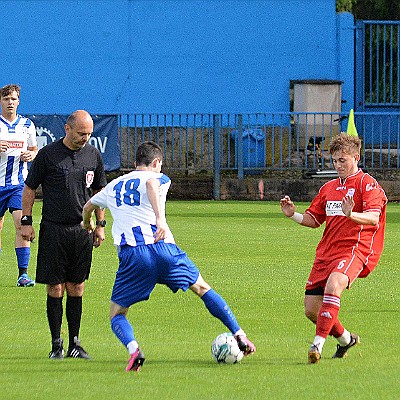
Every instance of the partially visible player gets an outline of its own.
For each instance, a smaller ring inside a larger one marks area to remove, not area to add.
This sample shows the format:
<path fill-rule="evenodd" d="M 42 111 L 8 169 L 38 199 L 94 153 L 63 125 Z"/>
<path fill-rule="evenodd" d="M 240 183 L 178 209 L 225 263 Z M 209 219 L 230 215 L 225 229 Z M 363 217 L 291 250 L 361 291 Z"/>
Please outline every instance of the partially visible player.
<path fill-rule="evenodd" d="M 35 285 L 35 281 L 29 278 L 27 273 L 30 256 L 30 242 L 24 239 L 21 234 L 22 198 L 22 193 L 24 185 L 24 180 L 27 174 L 27 162 L 31 162 L 35 158 L 37 153 L 36 130 L 32 121 L 17 114 L 17 109 L 20 102 L 20 86 L 13 84 L 0 88 L 0 103 L 1 107 L 0 124 L 0 218 L 2 218 L 7 210 L 12 214 L 16 232 L 15 241 L 15 249 L 18 267 L 19 271 L 18 275 L 17 286 L 22 287 L 29 287 Z"/>
<path fill-rule="evenodd" d="M 4 224 L 4 216 L 3 216 L 1 217 L 0 218 L 0 255 L 2 252 L 2 242 L 1 240 L 2 232 Z"/>
<path fill-rule="evenodd" d="M 295 212 L 295 206 L 289 196 L 285 196 L 280 202 L 283 214 L 305 227 L 316 228 L 326 223 L 322 238 L 318 245 L 313 267 L 307 282 L 304 302 L 306 315 L 316 326 L 316 335 L 308 353 L 308 363 L 317 363 L 321 357 L 322 349 L 328 335 L 334 336 L 339 342 L 333 358 L 342 358 L 347 354 L 347 350 L 359 342 L 359 336 L 346 330 L 339 321 L 338 316 L 342 292 L 352 284 L 357 277 L 366 277 L 376 267 L 383 249 L 387 199 L 383 189 L 373 177 L 358 168 L 361 143 L 360 138 L 343 133 L 331 142 L 329 149 L 334 165 L 339 177 L 324 184 L 304 214 Z"/>
<path fill-rule="evenodd" d="M 115 335 L 129 351 L 131 357 L 125 371 L 138 371 L 145 359 L 135 338 L 132 326 L 126 317 L 130 306 L 141 301 L 148 299 L 156 284 L 163 284 L 169 287 L 174 293 L 181 289 L 185 291 L 189 288 L 202 299 L 206 307 L 213 316 L 217 318 L 232 332 L 245 356 L 253 353 L 256 349 L 239 325 L 233 313 L 223 298 L 218 294 L 204 281 L 197 268 L 184 252 L 175 243 L 174 238 L 166 222 L 165 211 L 166 196 L 171 183 L 170 179 L 161 172 L 163 151 L 155 142 L 144 142 L 138 148 L 136 154 L 136 170 L 112 181 L 100 192 L 94 195 L 84 206 L 82 226 L 90 232 L 95 228 L 91 215 L 98 208 L 109 208 L 113 217 L 112 233 L 114 238 L 114 244 L 118 247 L 119 266 L 111 297 L 110 316 L 112 329 Z"/>

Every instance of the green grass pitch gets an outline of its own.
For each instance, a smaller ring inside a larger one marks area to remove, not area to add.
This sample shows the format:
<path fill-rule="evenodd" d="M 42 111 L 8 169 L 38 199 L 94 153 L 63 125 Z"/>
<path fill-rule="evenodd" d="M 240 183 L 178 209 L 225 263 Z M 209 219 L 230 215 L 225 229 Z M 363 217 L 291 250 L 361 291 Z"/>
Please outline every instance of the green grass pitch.
<path fill-rule="evenodd" d="M 168 221 L 177 242 L 197 264 L 206 280 L 225 298 L 235 313 L 239 322 L 257 346 L 257 353 L 236 365 L 218 365 L 211 358 L 210 347 L 213 339 L 227 329 L 208 313 L 201 301 L 192 292 L 173 294 L 165 287 L 157 287 L 148 302 L 142 302 L 132 307 L 129 314 L 136 336 L 146 355 L 146 361 L 140 373 L 126 373 L 127 352 L 114 336 L 109 326 L 109 298 L 117 265 L 117 258 L 111 237 L 111 222 L 106 229 L 107 239 L 101 247 L 95 250 L 92 271 L 84 297 L 81 337 L 82 344 L 92 357 L 92 361 L 69 359 L 61 361 L 48 359 L 50 337 L 45 310 L 46 293 L 43 284 L 32 288 L 16 288 L 17 271 L 14 252 L 14 230 L 10 216 L 6 216 L 3 234 L 3 251 L 0 257 L 0 339 L 0 397 L 4 399 L 142 399 L 336 399 L 398 399 L 400 394 L 399 363 L 400 294 L 399 287 L 400 231 L 399 204 L 389 204 L 385 250 L 378 268 L 366 279 L 360 279 L 343 295 L 340 318 L 346 327 L 360 334 L 361 344 L 349 352 L 349 357 L 341 360 L 331 359 L 337 345 L 332 338 L 328 339 L 319 365 L 307 365 L 307 351 L 314 334 L 314 327 L 303 315 L 303 299 L 304 287 L 322 229 L 313 230 L 298 226 L 282 215 L 278 202 L 240 202 L 172 201 L 167 204 Z M 37 242 L 32 245 L 30 275 L 35 276 Z M 34 210 L 34 226 L 38 229 L 41 203 L 36 203 Z M 63 335 L 67 345 L 67 328 L 64 320 Z M 304 211 L 306 204 L 297 204 L 297 211 Z"/>

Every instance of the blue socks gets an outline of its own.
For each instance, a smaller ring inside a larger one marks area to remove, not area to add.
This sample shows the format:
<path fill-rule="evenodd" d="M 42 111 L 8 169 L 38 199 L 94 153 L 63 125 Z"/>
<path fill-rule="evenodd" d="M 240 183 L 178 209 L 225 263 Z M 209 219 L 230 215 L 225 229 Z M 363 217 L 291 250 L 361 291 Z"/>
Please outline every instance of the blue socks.
<path fill-rule="evenodd" d="M 220 320 L 230 331 L 233 334 L 239 331 L 240 327 L 233 313 L 223 298 L 217 293 L 212 289 L 211 289 L 201 297 L 206 307 L 212 315 Z"/>
<path fill-rule="evenodd" d="M 30 247 L 21 247 L 19 248 L 15 248 L 15 252 L 16 254 L 18 267 L 20 271 L 20 275 L 27 272 L 27 270 L 30 258 Z"/>
<path fill-rule="evenodd" d="M 201 297 L 206 307 L 212 315 L 220 320 L 229 330 L 233 334 L 239 331 L 240 327 L 233 313 L 223 298 L 211 288 L 210 290 Z M 136 341 L 134 335 L 134 331 L 130 323 L 125 316 L 121 314 L 118 314 L 111 319 L 111 328 L 115 335 L 126 348 L 130 342 Z"/>
<path fill-rule="evenodd" d="M 135 341 L 134 333 L 133 329 L 131 325 L 124 315 L 118 314 L 112 318 L 111 323 L 111 328 L 114 333 L 118 339 L 122 342 L 122 344 L 126 347 L 130 342 Z"/>

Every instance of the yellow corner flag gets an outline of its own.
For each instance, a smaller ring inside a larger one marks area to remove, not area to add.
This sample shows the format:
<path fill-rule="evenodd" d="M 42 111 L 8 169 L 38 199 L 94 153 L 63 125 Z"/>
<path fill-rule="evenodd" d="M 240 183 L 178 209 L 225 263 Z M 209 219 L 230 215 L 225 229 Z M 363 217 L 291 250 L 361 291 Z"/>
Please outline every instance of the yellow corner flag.
<path fill-rule="evenodd" d="M 355 125 L 354 118 L 354 112 L 352 108 L 349 113 L 347 131 L 347 135 L 351 136 L 355 136 L 358 137 L 358 133 Z"/>

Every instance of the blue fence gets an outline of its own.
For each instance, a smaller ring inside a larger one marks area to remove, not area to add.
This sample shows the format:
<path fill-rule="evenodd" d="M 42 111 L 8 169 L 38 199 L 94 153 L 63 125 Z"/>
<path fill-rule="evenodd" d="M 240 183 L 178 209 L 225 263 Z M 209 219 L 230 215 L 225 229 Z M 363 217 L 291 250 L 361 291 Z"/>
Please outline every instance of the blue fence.
<path fill-rule="evenodd" d="M 231 171 L 241 178 L 246 174 L 264 173 L 269 170 L 325 170 L 333 168 L 328 149 L 331 141 L 338 133 L 347 129 L 347 116 L 339 113 L 290 113 L 213 114 L 145 114 L 119 115 L 119 134 L 122 169 L 129 170 L 134 168 L 134 155 L 137 147 L 142 141 L 151 140 L 158 142 L 164 149 L 164 170 L 186 174 L 214 174 L 217 180 L 220 173 Z M 400 168 L 400 113 L 368 113 L 355 113 L 355 121 L 359 135 L 363 141 L 361 164 L 368 169 L 392 170 Z"/>
<path fill-rule="evenodd" d="M 393 108 L 399 108 L 400 104 L 400 75 L 399 71 L 400 63 L 400 21 L 357 21 L 356 25 L 357 41 L 357 56 L 356 63 L 358 76 L 362 79 L 357 79 L 356 89 L 357 103 L 358 110 L 366 110 L 371 107 L 378 111 L 387 110 Z"/>

